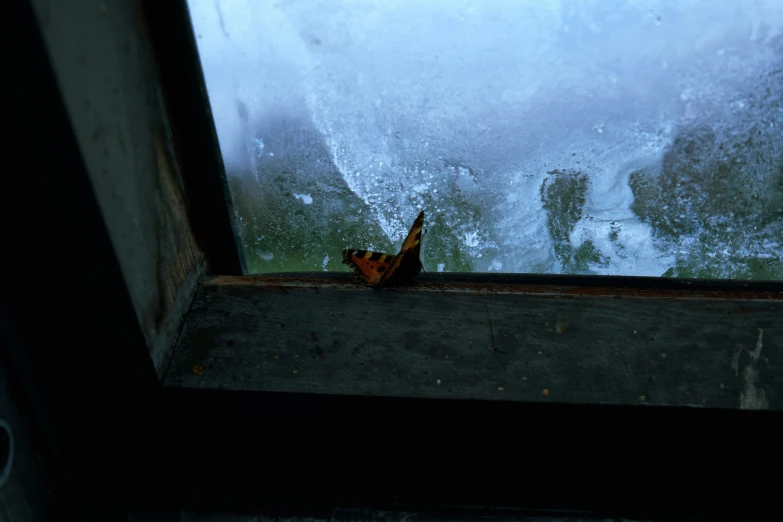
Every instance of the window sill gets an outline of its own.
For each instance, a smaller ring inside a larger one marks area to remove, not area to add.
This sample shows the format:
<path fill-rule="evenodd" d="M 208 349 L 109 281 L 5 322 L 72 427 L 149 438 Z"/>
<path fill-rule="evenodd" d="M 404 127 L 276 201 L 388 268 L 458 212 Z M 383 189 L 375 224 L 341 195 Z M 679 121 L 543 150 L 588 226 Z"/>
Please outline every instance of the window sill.
<path fill-rule="evenodd" d="M 783 352 L 783 283 L 682 280 L 612 277 L 464 274 L 426 274 L 413 287 L 382 290 L 363 288 L 350 275 L 318 273 L 253 276 L 214 276 L 203 282 L 188 315 L 163 384 L 173 387 L 423 398 L 440 398 L 557 403 L 674 406 L 745 409 L 783 409 L 783 367 L 778 354 Z"/>

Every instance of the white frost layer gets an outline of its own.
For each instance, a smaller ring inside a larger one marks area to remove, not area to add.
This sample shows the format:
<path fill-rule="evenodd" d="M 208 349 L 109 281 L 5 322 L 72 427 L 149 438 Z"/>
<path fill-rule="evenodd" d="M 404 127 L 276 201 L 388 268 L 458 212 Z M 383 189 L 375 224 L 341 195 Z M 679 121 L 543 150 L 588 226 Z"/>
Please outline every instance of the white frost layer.
<path fill-rule="evenodd" d="M 478 270 L 533 271 L 558 271 L 539 189 L 551 169 L 570 169 L 586 173 L 590 179 L 583 217 L 569 238 L 575 248 L 589 239 L 611 264 L 592 268 L 603 274 L 661 275 L 673 262 L 672 252 L 661 252 L 652 239 L 652 231 L 632 214 L 628 175 L 635 166 L 655 164 L 683 126 L 702 124 L 721 132 L 728 122 L 749 118 L 742 95 L 753 95 L 757 79 L 779 56 L 771 45 L 783 31 L 783 1 L 685 0 L 666 2 L 655 0 L 486 0 L 395 1 L 317 0 L 282 2 L 275 0 L 189 0 L 224 160 L 230 166 L 251 168 L 260 155 L 270 155 L 256 130 L 270 115 L 292 114 L 311 122 L 322 135 L 348 187 L 371 208 L 386 235 L 399 245 L 419 209 L 442 217 Z M 480 220 L 464 209 L 480 208 Z M 312 195 L 296 194 L 305 204 Z"/>

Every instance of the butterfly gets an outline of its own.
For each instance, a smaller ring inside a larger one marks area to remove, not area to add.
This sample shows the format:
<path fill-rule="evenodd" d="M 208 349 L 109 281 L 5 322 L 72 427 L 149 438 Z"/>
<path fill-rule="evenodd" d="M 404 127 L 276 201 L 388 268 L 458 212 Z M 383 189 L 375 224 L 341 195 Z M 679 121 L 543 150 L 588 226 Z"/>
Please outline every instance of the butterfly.
<path fill-rule="evenodd" d="M 424 215 L 422 210 L 415 220 L 398 254 L 394 255 L 363 250 L 343 250 L 343 263 L 350 265 L 364 284 L 374 287 L 393 286 L 409 283 L 421 270 L 420 250 Z"/>

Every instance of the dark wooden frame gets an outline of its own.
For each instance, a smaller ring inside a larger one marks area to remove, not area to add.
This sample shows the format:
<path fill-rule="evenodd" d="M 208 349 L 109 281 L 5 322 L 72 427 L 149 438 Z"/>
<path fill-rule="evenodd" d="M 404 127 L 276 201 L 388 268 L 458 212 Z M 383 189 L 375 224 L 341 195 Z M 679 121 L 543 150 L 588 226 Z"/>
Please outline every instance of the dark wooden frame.
<path fill-rule="evenodd" d="M 748 518 L 779 514 L 775 480 L 762 478 L 780 466 L 780 411 L 738 411 L 724 393 L 712 408 L 685 407 L 680 401 L 663 400 L 672 406 L 642 407 L 628 398 L 591 405 L 590 392 L 560 400 L 555 388 L 545 397 L 539 387 L 517 390 L 513 396 L 473 398 L 469 387 L 454 399 L 409 389 L 400 396 L 334 385 L 331 393 L 314 380 L 287 393 L 267 388 L 268 373 L 234 391 L 209 387 L 209 362 L 228 360 L 214 357 L 221 332 L 197 323 L 196 318 L 216 314 L 236 328 L 271 297 L 301 306 L 315 295 L 332 308 L 312 306 L 311 312 L 326 315 L 359 299 L 372 317 L 387 317 L 399 330 L 422 314 L 415 306 L 389 314 L 390 302 L 411 303 L 438 295 L 460 296 L 489 316 L 488 336 L 496 334 L 486 303 L 496 298 L 546 301 L 553 310 L 566 302 L 580 304 L 622 302 L 628 306 L 610 308 L 630 319 L 645 307 L 664 312 L 667 306 L 691 307 L 687 322 L 670 322 L 669 342 L 693 334 L 687 329 L 702 320 L 731 338 L 735 325 L 751 337 L 735 362 L 688 358 L 692 375 L 707 375 L 701 386 L 715 385 L 725 377 L 714 372 L 749 372 L 754 387 L 765 391 L 765 401 L 751 401 L 751 409 L 782 410 L 780 339 L 769 339 L 764 360 L 753 354 L 757 326 L 779 332 L 783 286 L 780 282 L 734 282 L 602 277 L 450 275 L 422 277 L 417 288 L 379 291 L 357 287 L 348 275 L 291 274 L 265 277 L 242 277 L 241 253 L 236 248 L 224 176 L 185 0 L 138 2 L 139 23 L 158 64 L 177 174 L 188 216 L 177 223 L 191 232 L 213 278 L 205 280 L 199 263 L 173 283 L 181 295 L 158 309 L 160 332 L 184 326 L 177 346 L 161 353 L 144 331 L 132 298 L 135 289 L 125 276 L 101 202 L 44 43 L 41 25 L 27 1 L 13 0 L 5 34 L 17 38 L 9 66 L 22 79 L 5 98 L 15 100 L 15 152 L 28 159 L 29 175 L 12 177 L 13 193 L 36 196 L 42 207 L 10 230 L 7 241 L 15 253 L 4 258 L 4 273 L 13 275 L 2 288 L 4 359 L 12 370 L 15 395 L 34 431 L 33 438 L 61 514 L 100 518 L 130 511 L 192 509 L 322 515 L 335 507 L 370 507 L 444 513 L 447 508 L 471 516 L 467 506 L 512 510 L 562 510 L 606 516 Z M 316 337 L 328 328 L 325 320 L 315 330 L 301 318 L 285 327 L 299 332 L 308 355 L 318 357 Z M 372 326 L 348 332 L 364 343 L 380 337 Z M 411 328 L 412 333 L 458 328 L 431 321 Z M 191 379 L 196 365 L 207 383 L 181 386 L 176 377 Z M 51 273 L 50 251 L 59 252 L 57 275 Z M 161 377 L 172 349 L 173 362 L 162 384 Z M 8 206 L 5 223 L 19 223 Z M 41 141 L 52 145 L 47 154 L 38 153 Z M 235 356 L 236 372 L 248 360 Z M 262 330 L 253 333 L 260 342 L 268 337 Z M 46 231 L 46 241 L 29 230 Z"/>

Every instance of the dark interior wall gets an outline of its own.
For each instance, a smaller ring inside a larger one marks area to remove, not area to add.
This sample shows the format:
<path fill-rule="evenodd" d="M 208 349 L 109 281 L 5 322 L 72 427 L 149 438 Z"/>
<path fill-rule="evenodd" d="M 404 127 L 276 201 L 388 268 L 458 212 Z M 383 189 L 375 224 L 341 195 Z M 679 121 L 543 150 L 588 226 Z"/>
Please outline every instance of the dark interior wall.
<path fill-rule="evenodd" d="M 51 513 L 42 464 L 36 457 L 29 427 L 21 415 L 15 399 L 6 369 L 7 362 L 0 356 L 0 521 L 17 522 L 28 522 L 50 520 Z M 0 354 L 4 347 L 0 345 Z"/>
<path fill-rule="evenodd" d="M 63 98 L 129 290 L 134 307 L 156 367 L 160 372 L 179 325 L 179 319 L 188 305 L 198 278 L 204 268 L 204 256 L 198 248 L 190 230 L 177 165 L 173 155 L 164 104 L 161 98 L 155 62 L 139 2 L 124 0 L 32 0 Z M 56 267 L 57 261 L 54 255 L 51 262 Z"/>

